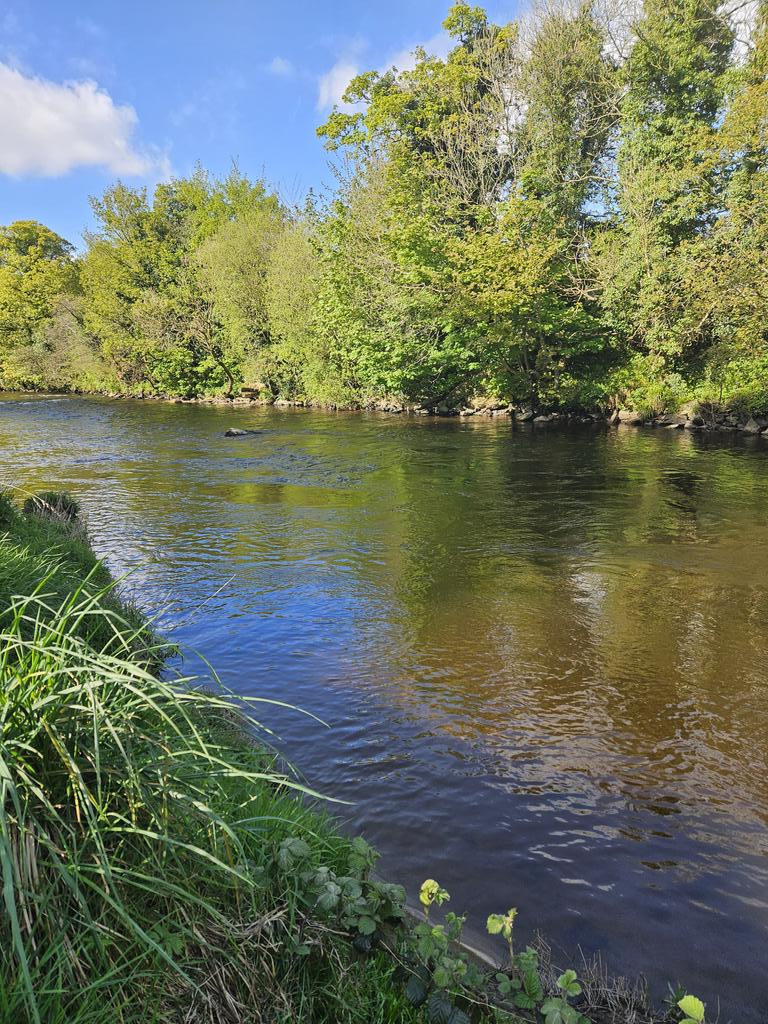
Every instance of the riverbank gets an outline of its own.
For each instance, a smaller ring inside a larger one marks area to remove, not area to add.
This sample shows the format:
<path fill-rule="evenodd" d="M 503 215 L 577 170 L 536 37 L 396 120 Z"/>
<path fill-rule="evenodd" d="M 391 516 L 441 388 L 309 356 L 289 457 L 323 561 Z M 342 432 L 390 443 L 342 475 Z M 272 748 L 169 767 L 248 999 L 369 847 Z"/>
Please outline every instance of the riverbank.
<path fill-rule="evenodd" d="M 537 409 L 490 397 L 479 397 L 457 406 L 442 403 L 430 406 L 404 402 L 397 399 L 379 399 L 361 404 L 322 403 L 307 400 L 265 399 L 243 389 L 242 393 L 233 397 L 213 396 L 182 397 L 177 395 L 121 392 L 60 392 L 16 391 L 22 394 L 80 395 L 121 400 L 152 401 L 183 405 L 216 406 L 235 409 L 252 408 L 303 408 L 329 412 L 372 412 L 400 416 L 416 416 L 497 418 L 509 420 L 512 424 L 540 427 L 553 426 L 638 427 L 710 433 L 719 432 L 768 437 L 768 416 L 765 412 L 719 405 L 709 402 L 689 402 L 678 408 L 658 413 L 620 407 L 603 410 L 557 410 Z"/>
<path fill-rule="evenodd" d="M 391 986 L 392 961 L 375 952 L 359 963 L 349 937 L 400 916 L 404 893 L 369 878 L 375 855 L 363 841 L 343 838 L 327 815 L 298 799 L 307 792 L 297 776 L 276 760 L 258 734 L 258 722 L 220 690 L 199 688 L 200 681 L 155 672 L 174 650 L 153 636 L 151 626 L 121 600 L 114 581 L 92 552 L 75 504 L 54 494 L 27 501 L 22 512 L 7 493 L 0 495 L 0 672 L 3 697 L 0 748 L 4 769 L 0 851 L 6 899 L 0 923 L 4 954 L 0 966 L 0 1021 L 60 1024 L 166 1021 L 406 1021 L 416 1019 L 403 995 Z M 335 877 L 356 894 L 356 904 L 345 903 L 346 929 L 315 905 L 337 891 Z"/>
<path fill-rule="evenodd" d="M 4 712 L 0 748 L 7 773 L 1 848 L 6 896 L 2 927 L 6 956 L 0 969 L 0 1020 L 53 1022 L 160 1021 L 449 1021 L 534 1019 L 537 1005 L 599 1021 L 655 1021 L 641 987 L 608 981 L 601 968 L 586 964 L 582 981 L 554 969 L 546 945 L 514 955 L 503 970 L 490 969 L 461 948 L 461 918 L 404 926 L 404 891 L 372 877 L 376 854 L 363 840 L 344 838 L 331 819 L 306 802 L 308 791 L 258 741 L 258 724 L 224 693 L 199 689 L 200 679 L 159 679 L 157 669 L 173 652 L 125 601 L 91 549 L 74 500 L 50 493 L 25 500 L 23 510 L 5 493 L 0 501 L 0 581 Z M 420 903 L 432 915 L 447 896 L 436 883 L 424 883 Z M 511 945 L 513 914 L 500 916 L 488 926 Z M 514 1001 L 519 993 L 534 1006 Z"/>

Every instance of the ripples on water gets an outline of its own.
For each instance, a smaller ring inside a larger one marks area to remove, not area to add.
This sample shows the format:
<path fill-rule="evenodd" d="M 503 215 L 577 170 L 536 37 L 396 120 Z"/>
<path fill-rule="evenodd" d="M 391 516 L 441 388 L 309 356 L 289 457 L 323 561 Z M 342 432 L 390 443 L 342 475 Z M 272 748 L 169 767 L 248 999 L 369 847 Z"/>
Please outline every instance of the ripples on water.
<path fill-rule="evenodd" d="M 414 892 L 425 876 L 436 876 L 480 928 L 487 912 L 519 906 L 521 940 L 537 926 L 566 951 L 604 949 L 614 970 L 646 973 L 659 993 L 668 978 L 685 980 L 704 998 L 722 997 L 723 1020 L 763 1021 L 768 1013 L 768 787 L 768 442 L 660 431 L 512 431 L 509 422 L 423 419 L 67 399 L 8 399 L 0 404 L 4 480 L 29 488 L 67 487 L 82 499 L 96 547 L 116 572 L 134 570 L 128 585 L 188 645 L 204 652 L 235 691 L 292 701 L 326 720 L 327 731 L 305 716 L 272 710 L 265 719 L 314 786 L 355 803 L 343 815 L 382 849 L 384 871 Z M 263 434 L 225 440 L 229 425 L 260 428 Z"/>

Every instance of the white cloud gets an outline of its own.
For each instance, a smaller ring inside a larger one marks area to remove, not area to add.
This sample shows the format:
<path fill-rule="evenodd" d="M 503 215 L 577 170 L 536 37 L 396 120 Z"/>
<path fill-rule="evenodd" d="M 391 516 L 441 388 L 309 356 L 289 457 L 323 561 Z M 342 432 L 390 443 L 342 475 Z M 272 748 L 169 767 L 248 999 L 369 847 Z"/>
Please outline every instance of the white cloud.
<path fill-rule="evenodd" d="M 342 58 L 336 62 L 330 70 L 320 77 L 317 104 L 318 110 L 326 109 L 334 105 L 342 104 L 343 95 L 352 79 L 360 73 L 360 68 L 347 58 Z"/>
<path fill-rule="evenodd" d="M 279 77 L 291 77 L 295 73 L 295 69 L 291 61 L 279 56 L 275 56 L 266 68 L 272 74 Z"/>
<path fill-rule="evenodd" d="M 445 31 L 441 31 L 424 42 L 414 44 L 397 52 L 385 63 L 384 68 L 394 67 L 401 71 L 412 70 L 416 64 L 415 53 L 416 49 L 424 49 L 428 55 L 444 59 L 456 43 Z"/>
<path fill-rule="evenodd" d="M 339 59 L 319 80 L 317 107 L 320 111 L 335 105 L 344 106 L 342 97 L 352 78 L 359 74 L 361 69 L 354 59 L 347 56 Z M 423 49 L 430 55 L 444 59 L 455 44 L 446 32 L 442 31 L 426 41 L 415 43 L 391 55 L 377 70 L 383 72 L 394 66 L 400 71 L 412 70 L 416 64 L 415 53 L 416 49 Z M 357 51 L 363 47 L 358 42 Z"/>
<path fill-rule="evenodd" d="M 57 83 L 27 75 L 6 64 L 0 64 L 0 173 L 15 176 L 27 175 L 57 177 L 81 166 L 99 166 L 119 175 L 129 176 L 150 174 L 159 170 L 165 174 L 164 161 L 136 150 L 132 138 L 138 119 L 132 106 L 115 104 L 109 94 L 91 80 Z"/>

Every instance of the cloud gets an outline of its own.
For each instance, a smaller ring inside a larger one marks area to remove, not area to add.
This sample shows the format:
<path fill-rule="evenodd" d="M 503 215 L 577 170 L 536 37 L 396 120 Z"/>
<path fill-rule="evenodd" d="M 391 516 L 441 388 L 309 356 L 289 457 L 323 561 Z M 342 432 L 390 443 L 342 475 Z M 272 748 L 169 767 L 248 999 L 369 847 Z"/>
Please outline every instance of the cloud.
<path fill-rule="evenodd" d="M 132 137 L 139 118 L 131 106 L 115 104 L 109 94 L 91 80 L 65 82 L 61 84 L 26 75 L 9 65 L 0 62 L 0 173 L 13 176 L 30 175 L 44 177 L 56 177 L 82 166 L 99 166 L 119 175 L 140 176 L 167 171 L 167 162 L 153 155 L 141 152 L 134 147 Z"/>
<path fill-rule="evenodd" d="M 344 106 L 343 95 L 352 78 L 359 74 L 361 69 L 354 57 L 346 56 L 339 59 L 319 80 L 317 107 L 320 111 L 336 105 Z M 415 51 L 422 48 L 430 55 L 444 59 L 455 44 L 446 32 L 442 31 L 425 41 L 412 44 L 393 54 L 377 68 L 382 72 L 394 67 L 401 71 L 408 71 L 416 66 Z M 358 43 L 356 47 L 358 51 L 363 47 Z"/>
<path fill-rule="evenodd" d="M 419 49 L 424 49 L 428 55 L 444 59 L 455 45 L 455 41 L 445 31 L 441 31 L 424 42 L 416 43 L 397 52 L 385 63 L 384 68 L 394 67 L 401 71 L 411 70 L 416 66 L 415 51 Z"/>
<path fill-rule="evenodd" d="M 322 110 L 342 103 L 343 96 L 351 80 L 360 73 L 360 67 L 347 58 L 341 58 L 319 79 L 317 109 Z"/>
<path fill-rule="evenodd" d="M 279 77 L 291 77 L 295 73 L 295 69 L 291 61 L 279 56 L 275 56 L 267 66 L 267 70 L 272 74 Z"/>

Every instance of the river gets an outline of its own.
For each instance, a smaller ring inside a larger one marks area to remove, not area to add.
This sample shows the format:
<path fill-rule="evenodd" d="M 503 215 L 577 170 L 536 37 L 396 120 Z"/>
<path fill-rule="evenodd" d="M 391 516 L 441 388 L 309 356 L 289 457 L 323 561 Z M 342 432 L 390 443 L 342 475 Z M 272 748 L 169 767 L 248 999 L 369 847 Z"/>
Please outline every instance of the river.
<path fill-rule="evenodd" d="M 415 893 L 424 877 L 435 877 L 452 893 L 451 909 L 469 912 L 469 936 L 481 943 L 486 913 L 519 907 L 518 942 L 540 928 L 565 955 L 602 950 L 612 971 L 646 975 L 658 996 L 676 979 L 741 1024 L 766 1020 L 768 1008 L 768 441 L 666 430 L 513 428 L 508 420 L 447 419 L 68 398 L 0 396 L 2 482 L 30 489 L 67 488 L 81 499 L 95 547 L 117 574 L 133 570 L 126 585 L 183 647 L 203 652 L 233 691 L 297 704 L 324 721 L 263 705 L 262 718 L 313 787 L 351 803 L 337 808 L 348 829 L 362 832 L 382 851 L 381 872 Z M 222 436 L 230 426 L 264 431 L 237 439 Z"/>

